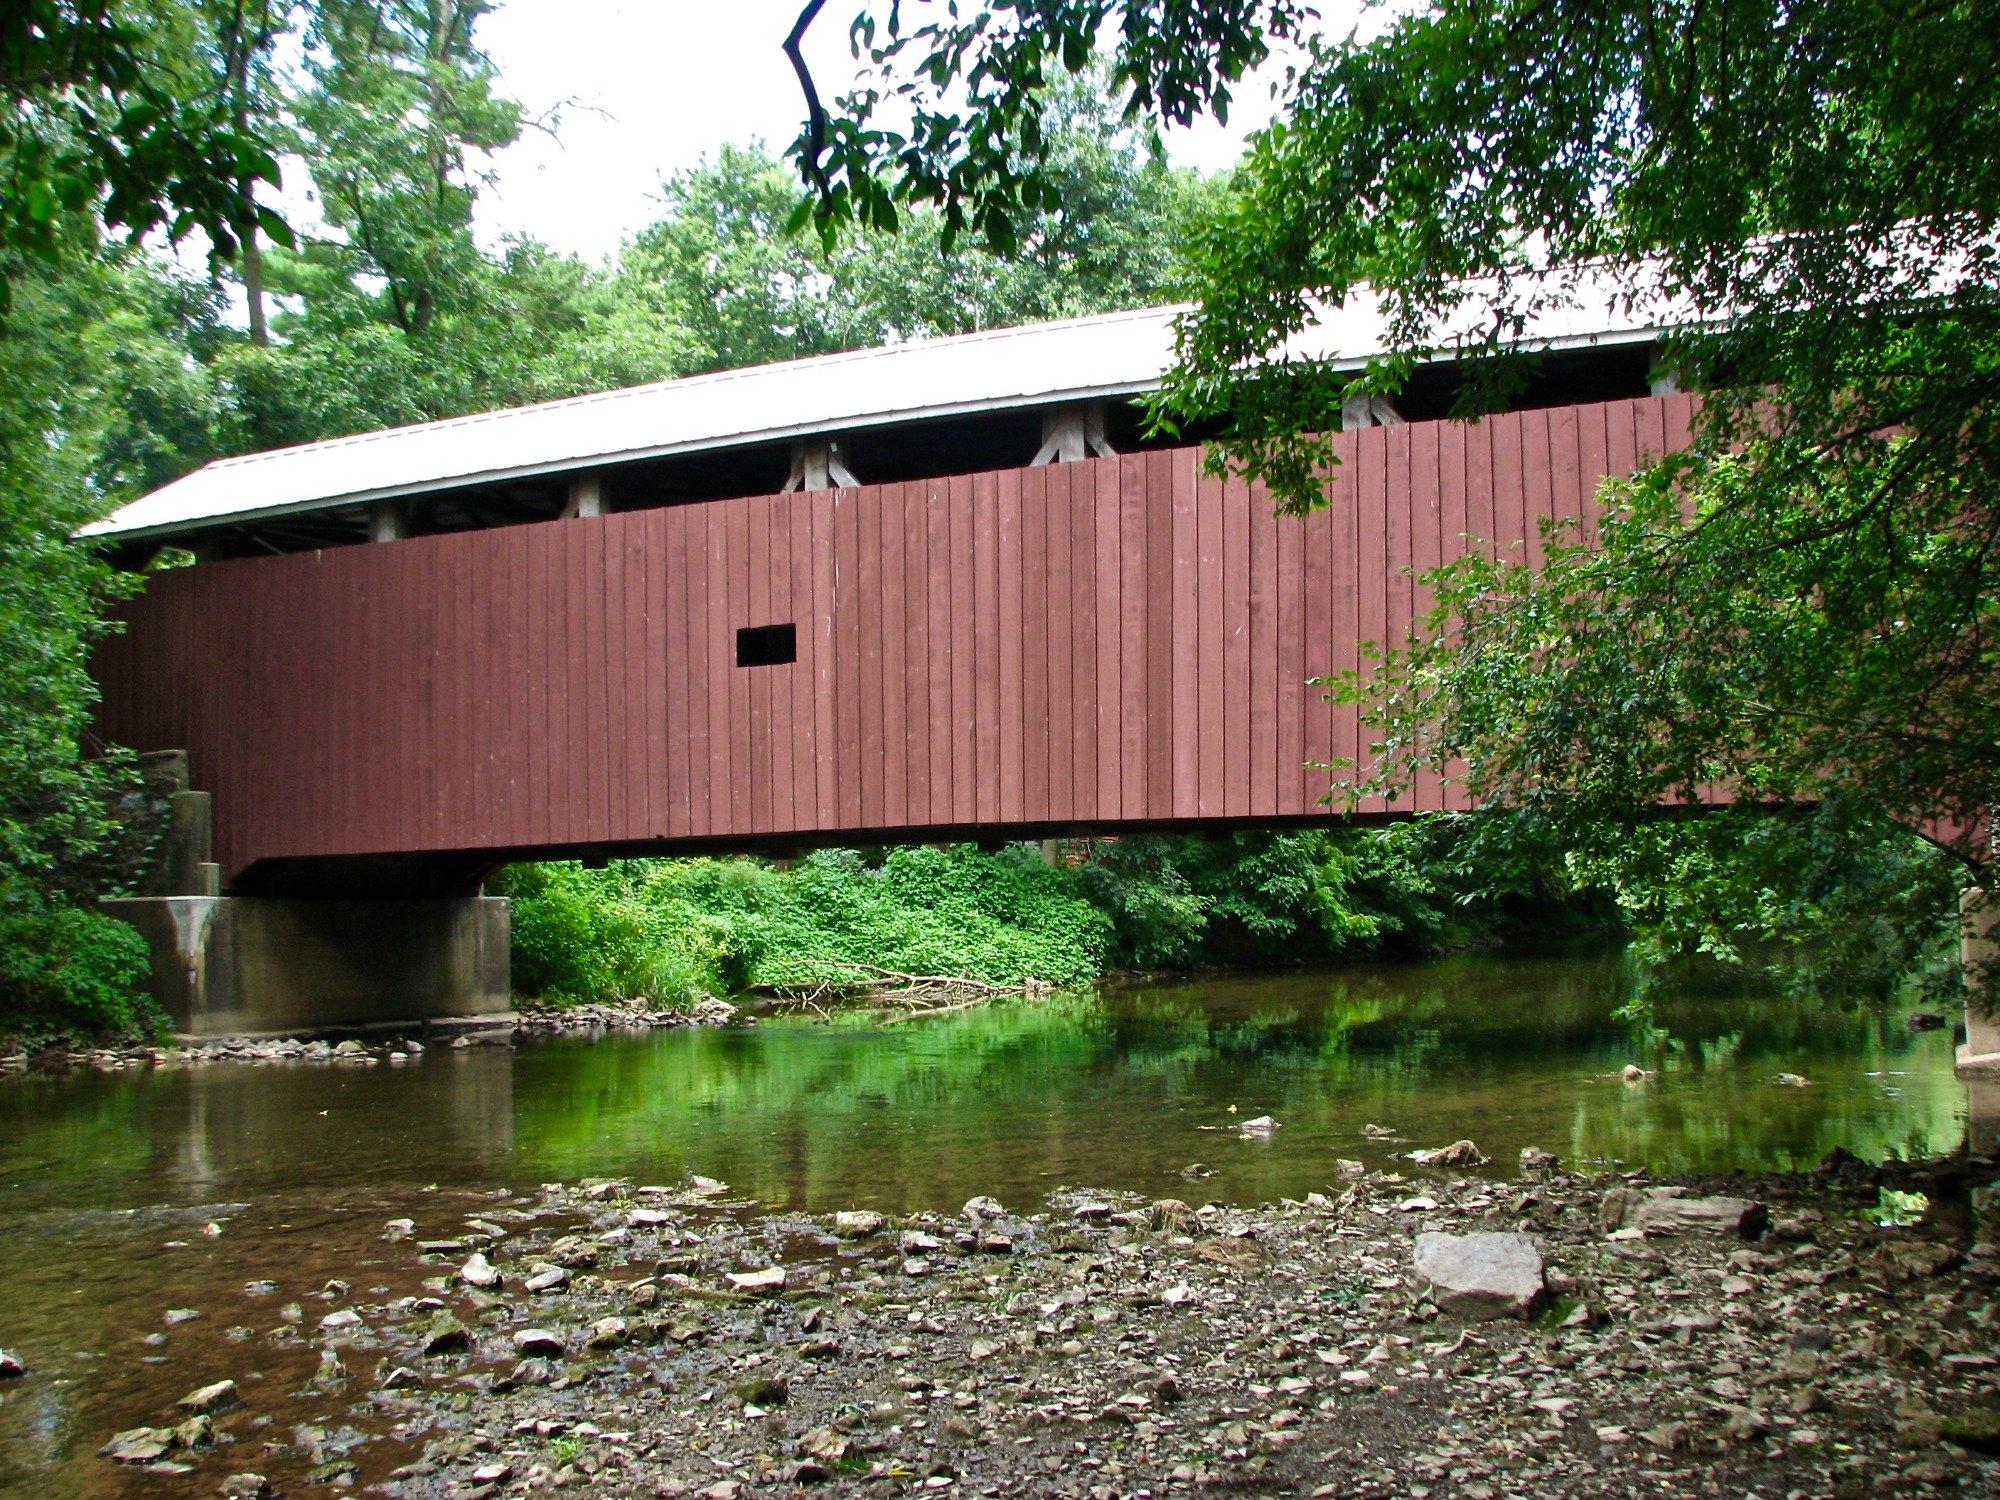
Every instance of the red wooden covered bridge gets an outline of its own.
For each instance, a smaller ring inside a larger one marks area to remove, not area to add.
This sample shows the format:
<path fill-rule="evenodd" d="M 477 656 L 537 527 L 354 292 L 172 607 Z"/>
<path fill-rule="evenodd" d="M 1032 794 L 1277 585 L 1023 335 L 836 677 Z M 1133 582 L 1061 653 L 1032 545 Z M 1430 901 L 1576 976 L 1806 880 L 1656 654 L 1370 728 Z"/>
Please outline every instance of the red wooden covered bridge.
<path fill-rule="evenodd" d="M 1599 482 L 1685 440 L 1692 408 L 1654 369 L 1659 330 L 1635 320 L 1573 318 L 1536 330 L 1534 375 L 1517 409 L 1472 423 L 1444 420 L 1459 374 L 1448 361 L 1422 368 L 1399 398 L 1352 403 L 1326 508 L 1304 519 L 1278 517 L 1260 488 L 1202 474 L 1199 450 L 1149 441 L 1134 401 L 1157 383 L 1170 355 L 1172 310 L 1145 310 L 711 375 L 220 461 L 120 510 L 95 529 L 132 565 L 174 547 L 194 562 L 155 570 L 99 659 L 104 738 L 143 751 L 182 751 L 181 839 L 159 895 L 126 906 L 191 992 L 167 997 L 190 1031 L 505 1005 L 504 907 L 475 896 L 483 876 L 517 858 L 794 849 L 808 844 L 1057 835 L 1329 821 L 1327 764 L 1363 750 L 1355 714 L 1329 706 L 1311 680 L 1361 665 L 1363 643 L 1400 639 L 1420 603 L 1413 574 L 1471 546 L 1535 550 L 1543 520 L 1586 515 Z M 1376 352 L 1377 322 L 1362 309 L 1327 320 L 1313 352 L 1359 363 Z M 1457 805 L 1453 789 L 1430 783 L 1378 817 Z"/>

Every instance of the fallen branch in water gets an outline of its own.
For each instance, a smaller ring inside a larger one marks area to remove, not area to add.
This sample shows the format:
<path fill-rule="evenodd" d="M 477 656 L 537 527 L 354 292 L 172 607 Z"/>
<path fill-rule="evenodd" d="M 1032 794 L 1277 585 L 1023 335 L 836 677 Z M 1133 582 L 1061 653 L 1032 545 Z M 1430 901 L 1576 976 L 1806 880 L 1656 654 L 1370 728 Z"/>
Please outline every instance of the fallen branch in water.
<path fill-rule="evenodd" d="M 823 978 L 811 984 L 773 987 L 773 993 L 781 1002 L 809 1009 L 825 1018 L 824 1002 L 839 998 L 861 997 L 902 1007 L 906 1015 L 930 1015 L 965 1009 L 996 998 L 1047 993 L 1056 986 L 1030 975 L 1015 983 L 999 983 L 962 975 L 922 975 L 852 960 L 825 959 L 816 961 L 816 967 L 850 971 L 852 979 Z"/>

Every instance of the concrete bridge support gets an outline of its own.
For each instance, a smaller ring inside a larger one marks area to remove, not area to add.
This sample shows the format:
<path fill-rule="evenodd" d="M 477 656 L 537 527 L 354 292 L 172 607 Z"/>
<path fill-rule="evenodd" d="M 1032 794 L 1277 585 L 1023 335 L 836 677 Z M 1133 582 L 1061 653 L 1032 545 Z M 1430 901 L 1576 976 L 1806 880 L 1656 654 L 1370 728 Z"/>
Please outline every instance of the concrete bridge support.
<path fill-rule="evenodd" d="M 192 1040 L 449 1023 L 491 1024 L 511 1012 L 508 901 L 490 897 L 324 898 L 234 896 L 219 893 L 218 867 L 210 860 L 211 828 L 209 794 L 187 790 L 185 756 L 148 757 L 148 778 L 163 796 L 167 811 L 164 845 L 142 895 L 106 900 L 103 909 L 139 929 L 151 949 L 151 990 L 179 1037 Z"/>

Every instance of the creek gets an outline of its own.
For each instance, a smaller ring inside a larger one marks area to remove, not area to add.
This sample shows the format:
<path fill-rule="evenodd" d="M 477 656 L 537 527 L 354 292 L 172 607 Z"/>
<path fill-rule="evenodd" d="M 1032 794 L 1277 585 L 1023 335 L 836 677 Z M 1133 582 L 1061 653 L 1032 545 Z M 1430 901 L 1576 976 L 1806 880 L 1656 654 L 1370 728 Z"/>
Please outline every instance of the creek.
<path fill-rule="evenodd" d="M 1669 991 L 1644 1023 L 1620 1017 L 1634 979 L 1617 951 L 1592 948 L 1305 972 L 1137 982 L 924 1018 L 767 1016 L 750 1025 L 428 1050 L 398 1064 L 153 1067 L 0 1080 L 0 1218 L 8 1243 L 0 1284 L 0 1344 L 25 1356 L 31 1377 L 0 1387 L 0 1492 L 213 1494 L 212 1473 L 196 1488 L 116 1469 L 94 1452 L 112 1431 L 148 1419 L 194 1384 L 188 1372 L 243 1365 L 242 1342 L 331 1278 L 387 1287 L 384 1220 L 468 1213 L 545 1182 L 604 1176 L 663 1183 L 699 1172 L 778 1209 L 954 1209 L 977 1193 L 1027 1208 L 1062 1184 L 1247 1204 L 1326 1188 L 1344 1157 L 1381 1170 L 1412 1149 L 1472 1138 L 1503 1176 L 1529 1144 L 1581 1165 L 1664 1173 L 1807 1168 L 1836 1146 L 1872 1159 L 1953 1151 L 1967 1132 L 1967 1091 L 1953 1076 L 1950 1031 L 1911 1031 L 1903 1015 L 1703 987 Z M 310 1372 L 309 1355 L 256 1344 L 259 1379 L 299 1384 Z M 1261 1115 L 1278 1122 L 1272 1134 L 1245 1136 L 1239 1125 Z M 169 1326 L 171 1308 L 202 1313 Z"/>

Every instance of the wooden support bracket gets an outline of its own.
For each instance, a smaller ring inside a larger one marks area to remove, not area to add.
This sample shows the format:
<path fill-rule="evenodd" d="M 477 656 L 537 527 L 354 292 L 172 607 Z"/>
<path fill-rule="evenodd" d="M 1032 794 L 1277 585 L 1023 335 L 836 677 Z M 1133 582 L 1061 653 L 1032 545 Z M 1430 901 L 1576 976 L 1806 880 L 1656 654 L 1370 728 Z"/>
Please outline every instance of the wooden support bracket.
<path fill-rule="evenodd" d="M 408 535 L 408 512 L 406 504 L 398 499 L 380 502 L 368 511 L 369 541 L 384 542 L 402 539 Z"/>
<path fill-rule="evenodd" d="M 1343 431 L 1360 427 L 1405 425 L 1405 419 L 1387 397 L 1371 394 L 1347 397 L 1343 402 L 1341 417 Z"/>
<path fill-rule="evenodd" d="M 568 499 L 561 514 L 562 519 L 601 516 L 604 512 L 601 476 L 593 473 L 575 475 L 570 482 Z"/>
<path fill-rule="evenodd" d="M 1045 412 L 1042 418 L 1042 443 L 1029 466 L 1044 466 L 1052 463 L 1080 461 L 1090 454 L 1102 457 L 1116 457 L 1118 451 L 1107 441 L 1105 411 L 1102 401 L 1060 406 Z"/>
<path fill-rule="evenodd" d="M 783 492 L 824 490 L 829 488 L 858 486 L 860 482 L 847 466 L 844 452 L 839 442 L 833 439 L 812 439 L 793 442 L 790 473 L 783 486 Z"/>

